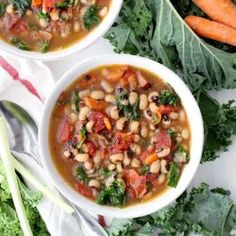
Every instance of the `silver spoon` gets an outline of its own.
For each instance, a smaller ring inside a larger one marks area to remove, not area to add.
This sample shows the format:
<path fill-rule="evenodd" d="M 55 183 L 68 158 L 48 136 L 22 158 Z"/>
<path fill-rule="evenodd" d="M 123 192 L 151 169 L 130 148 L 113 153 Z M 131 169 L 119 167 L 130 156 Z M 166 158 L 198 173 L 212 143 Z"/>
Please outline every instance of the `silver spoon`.
<path fill-rule="evenodd" d="M 0 114 L 6 118 L 7 124 L 11 129 L 15 139 L 15 143 L 11 143 L 11 150 L 20 153 L 26 154 L 31 157 L 41 166 L 40 158 L 38 150 L 37 139 L 38 130 L 36 124 L 32 118 L 27 112 L 17 105 L 11 102 L 6 101 L 2 101 L 0 104 Z M 107 236 L 106 232 L 100 224 L 90 214 L 78 207 L 71 203 L 71 204 L 75 211 L 73 214 L 77 220 L 81 228 L 85 235 L 94 236 Z"/>

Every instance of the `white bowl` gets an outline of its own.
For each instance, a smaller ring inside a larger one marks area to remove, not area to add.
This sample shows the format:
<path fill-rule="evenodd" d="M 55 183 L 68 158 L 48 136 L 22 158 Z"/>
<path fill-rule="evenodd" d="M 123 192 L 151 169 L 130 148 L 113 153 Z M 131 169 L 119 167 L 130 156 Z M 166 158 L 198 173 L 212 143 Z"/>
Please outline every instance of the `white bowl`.
<path fill-rule="evenodd" d="M 45 168 L 58 190 L 67 198 L 80 207 L 105 216 L 109 216 L 119 218 L 131 218 L 143 216 L 157 211 L 166 206 L 180 196 L 190 183 L 198 167 L 201 158 L 204 138 L 203 123 L 201 114 L 198 106 L 192 94 L 182 80 L 173 72 L 164 66 L 151 60 L 135 56 L 127 55 L 115 55 L 102 55 L 88 59 L 80 63 L 64 74 L 64 75 L 56 85 L 50 96 L 46 102 L 39 130 L 39 142 L 42 161 Z M 176 188 L 171 188 L 166 191 L 152 200 L 123 208 L 118 208 L 99 205 L 81 195 L 65 182 L 61 175 L 57 171 L 50 155 L 48 144 L 48 137 L 49 121 L 52 110 L 60 93 L 69 85 L 82 74 L 87 72 L 96 67 L 110 64 L 125 64 L 140 67 L 154 73 L 172 86 L 181 99 L 187 114 L 191 131 L 191 143 L 190 154 L 191 158 L 189 163 L 185 167 L 183 171 L 179 182 Z"/>
<path fill-rule="evenodd" d="M 19 56 L 24 58 L 33 59 L 44 61 L 52 61 L 62 59 L 68 56 L 79 52 L 86 48 L 92 44 L 97 40 L 103 36 L 105 35 L 105 34 L 110 28 L 115 21 L 120 11 L 123 1 L 124 0 L 112 0 L 111 5 L 109 11 L 107 15 L 100 24 L 91 31 L 88 35 L 76 42 L 70 46 L 69 46 L 64 49 L 50 52 L 46 53 L 42 53 L 33 51 L 27 51 L 21 50 L 12 45 L 8 43 L 7 43 L 0 38 L 0 49 L 1 49 L 13 55 Z"/>

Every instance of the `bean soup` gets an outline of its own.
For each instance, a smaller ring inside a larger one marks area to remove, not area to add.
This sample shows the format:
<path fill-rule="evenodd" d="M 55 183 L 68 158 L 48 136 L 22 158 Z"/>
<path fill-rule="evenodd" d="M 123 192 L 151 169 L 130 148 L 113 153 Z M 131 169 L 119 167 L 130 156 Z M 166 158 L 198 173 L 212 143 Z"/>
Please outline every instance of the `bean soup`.
<path fill-rule="evenodd" d="M 180 99 L 173 89 L 156 75 L 142 69 L 126 65 L 111 65 L 97 68 L 81 76 L 62 93 L 58 99 L 51 116 L 49 132 L 49 143 L 51 156 L 58 171 L 64 179 L 68 183 L 82 195 L 97 202 L 98 204 L 122 207 L 147 200 L 155 197 L 170 187 L 176 187 L 180 178 L 182 170 L 189 160 L 190 140 L 190 130 L 186 114 Z"/>
<path fill-rule="evenodd" d="M 96 26 L 100 23 L 107 14 L 110 6 L 111 0 L 0 0 L 0 37 L 5 41 L 14 45 L 19 49 L 37 51 L 44 53 L 48 51 L 52 51 L 62 49 L 75 43 L 84 37 Z"/>

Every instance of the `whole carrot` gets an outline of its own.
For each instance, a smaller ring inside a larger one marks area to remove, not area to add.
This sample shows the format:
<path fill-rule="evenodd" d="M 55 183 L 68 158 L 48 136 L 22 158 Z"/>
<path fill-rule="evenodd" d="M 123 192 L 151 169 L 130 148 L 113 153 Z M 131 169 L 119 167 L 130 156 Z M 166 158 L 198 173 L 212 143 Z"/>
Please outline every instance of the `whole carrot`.
<path fill-rule="evenodd" d="M 236 29 L 236 5 L 230 0 L 193 0 L 193 1 L 202 11 L 208 15 L 208 17 L 217 22 L 222 23 Z"/>
<path fill-rule="evenodd" d="M 206 38 L 211 39 L 217 41 L 235 46 L 236 46 L 236 30 L 226 25 L 209 20 L 201 17 L 195 16 L 187 16 L 184 20 L 195 33 L 200 36 Z"/>

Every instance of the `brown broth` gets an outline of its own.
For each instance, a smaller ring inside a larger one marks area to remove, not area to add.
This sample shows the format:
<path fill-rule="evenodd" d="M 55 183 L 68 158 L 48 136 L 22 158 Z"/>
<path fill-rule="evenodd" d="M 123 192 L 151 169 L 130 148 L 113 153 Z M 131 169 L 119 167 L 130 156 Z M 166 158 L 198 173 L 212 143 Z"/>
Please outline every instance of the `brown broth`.
<path fill-rule="evenodd" d="M 58 127 L 61 120 L 65 118 L 66 114 L 70 112 L 70 107 L 67 105 L 65 109 L 66 113 L 58 112 L 58 108 L 55 106 L 52 112 L 50 120 L 49 129 L 49 144 L 51 157 L 55 165 L 57 170 L 63 178 L 70 186 L 74 188 L 76 183 L 78 182 L 78 178 L 74 174 L 74 170 L 78 164 L 78 162 L 74 160 L 64 157 L 63 153 L 64 149 L 64 145 L 57 142 L 57 137 Z M 101 82 L 103 75 L 102 71 L 106 68 L 119 68 L 121 65 L 113 65 L 111 66 L 105 66 L 96 68 L 81 76 L 66 88 L 63 93 L 63 96 L 70 97 L 70 95 L 77 86 L 79 80 L 88 74 L 96 77 L 97 79 L 95 83 L 89 87 L 92 90 L 102 89 L 100 82 Z M 129 66 L 129 68 L 132 72 L 141 71 L 142 75 L 148 82 L 152 84 L 151 88 L 145 90 L 141 90 L 142 93 L 147 94 L 153 91 L 171 90 L 170 86 L 162 81 L 158 76 L 150 72 L 143 69 L 137 67 L 133 67 Z M 164 183 L 159 185 L 158 187 L 152 195 L 148 197 L 139 199 L 129 199 L 128 203 L 124 206 L 135 204 L 155 198 L 161 194 L 169 188 L 166 184 L 166 180 Z M 180 123 L 177 119 L 172 121 L 171 126 L 177 129 L 177 130 L 182 127 L 186 127 L 189 129 L 188 121 L 187 116 L 185 121 L 181 123 L 181 127 L 180 127 Z M 141 150 L 146 150 L 151 140 L 147 138 L 139 143 L 143 149 Z M 188 152 L 190 148 L 190 138 L 186 140 L 183 140 L 181 144 L 187 147 Z M 112 133 L 118 132 L 113 127 Z M 143 114 L 140 119 L 140 120 L 144 119 Z M 116 83 L 113 83 L 113 86 L 116 86 Z M 140 91 L 137 92 L 140 93 Z"/>

